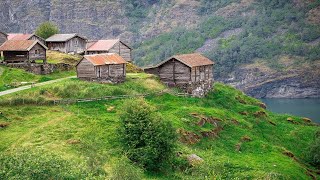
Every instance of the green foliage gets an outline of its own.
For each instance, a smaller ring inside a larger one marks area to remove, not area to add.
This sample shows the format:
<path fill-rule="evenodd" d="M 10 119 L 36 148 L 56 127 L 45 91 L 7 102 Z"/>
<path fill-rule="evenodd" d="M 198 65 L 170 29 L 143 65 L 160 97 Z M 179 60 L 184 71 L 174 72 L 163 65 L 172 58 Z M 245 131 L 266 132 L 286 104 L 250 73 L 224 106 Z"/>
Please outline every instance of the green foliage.
<path fill-rule="evenodd" d="M 55 34 L 59 33 L 59 30 L 57 26 L 51 22 L 45 22 L 40 25 L 39 26 L 36 30 L 35 34 L 44 39 L 46 39 Z"/>
<path fill-rule="evenodd" d="M 161 118 L 160 114 L 156 113 L 154 108 L 142 99 L 135 100 L 129 100 L 125 102 L 120 113 L 120 131 L 119 133 L 124 151 L 128 158 L 144 167 L 148 170 L 156 171 L 163 167 L 165 163 L 169 161 L 173 153 L 175 145 L 175 131 L 169 123 L 165 121 Z"/>
<path fill-rule="evenodd" d="M 112 171 L 110 179 L 113 180 L 140 180 L 142 179 L 143 171 L 139 168 L 133 165 L 130 160 L 126 157 L 123 157 L 119 159 L 112 165 Z"/>
<path fill-rule="evenodd" d="M 148 64 L 155 64 L 175 54 L 190 53 L 194 52 L 198 48 L 205 42 L 203 36 L 196 31 L 190 31 L 182 28 L 174 31 L 170 33 L 163 34 L 152 40 L 144 42 L 140 48 L 134 51 L 134 58 L 142 59 L 136 63 L 142 66 Z"/>
<path fill-rule="evenodd" d="M 200 8 L 198 9 L 198 13 L 199 15 L 203 15 L 212 14 L 210 13 L 214 12 L 220 8 L 224 7 L 232 3 L 236 2 L 240 2 L 242 0 L 201 0 L 200 3 Z"/>
<path fill-rule="evenodd" d="M 83 165 L 84 164 L 71 163 L 68 161 L 64 160 L 59 157 L 55 155 L 44 152 L 40 150 L 31 151 L 29 150 L 21 150 L 12 154 L 6 153 L 0 153 L 0 179 L 62 179 L 79 179 L 91 177 L 90 176 Z"/>
<path fill-rule="evenodd" d="M 218 1 L 208 0 L 201 0 L 201 5 L 198 11 L 202 18 L 197 28 L 191 29 L 181 29 L 162 34 L 138 45 L 133 52 L 134 57 L 138 65 L 144 66 L 153 64 L 154 65 L 174 54 L 187 53 L 193 52 L 204 44 L 205 39 L 213 39 L 218 37 L 223 32 L 237 28 L 241 28 L 243 30 L 241 34 L 231 38 L 222 39 L 219 43 L 219 47 L 209 48 L 205 55 L 216 61 L 214 73 L 216 77 L 224 77 L 234 70 L 238 66 L 244 64 L 251 63 L 257 58 L 265 59 L 268 62 L 276 61 L 276 57 L 283 55 L 301 56 L 306 58 L 309 63 L 319 58 L 319 49 L 317 45 L 311 47 L 308 43 L 313 41 L 320 37 L 320 31 L 318 26 L 309 24 L 306 20 L 306 14 L 311 7 L 296 7 L 292 1 L 280 0 L 268 0 L 256 1 L 248 7 L 241 9 L 234 9 L 240 12 L 258 12 L 248 16 L 238 16 L 230 18 L 221 17 L 214 15 L 215 11 L 232 3 L 242 3 L 237 0 Z M 319 1 L 310 3 L 314 6 Z"/>
<path fill-rule="evenodd" d="M 313 142 L 309 145 L 307 155 L 307 161 L 314 166 L 319 168 L 320 166 L 320 130 L 319 130 L 315 133 Z"/>

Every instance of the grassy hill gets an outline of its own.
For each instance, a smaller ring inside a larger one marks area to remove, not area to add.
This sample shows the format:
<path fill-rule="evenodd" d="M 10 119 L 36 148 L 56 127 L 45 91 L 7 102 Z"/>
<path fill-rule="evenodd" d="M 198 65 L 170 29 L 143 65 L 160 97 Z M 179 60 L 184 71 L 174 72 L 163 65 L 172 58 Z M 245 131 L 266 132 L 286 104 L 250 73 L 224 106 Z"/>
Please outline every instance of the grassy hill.
<path fill-rule="evenodd" d="M 50 80 L 57 79 L 65 77 L 72 76 L 76 75 L 76 72 L 74 70 L 66 71 L 61 71 L 46 75 L 36 75 L 32 73 L 26 72 L 27 71 L 21 69 L 11 68 L 4 66 L 0 66 L 0 91 L 2 91 L 10 89 L 24 85 L 27 85 L 33 83 L 42 82 Z"/>
<path fill-rule="evenodd" d="M 172 123 L 179 137 L 178 146 L 176 150 L 181 156 L 173 166 L 162 173 L 145 173 L 138 167 L 123 158 L 116 133 L 119 122 L 119 117 L 117 112 L 122 111 L 123 100 L 115 100 L 80 103 L 67 105 L 45 106 L 33 103 L 26 105 L 18 105 L 12 106 L 6 102 L 21 98 L 31 98 L 40 97 L 45 100 L 49 99 L 98 97 L 109 95 L 151 93 L 166 89 L 155 76 L 142 74 L 128 74 L 127 81 L 120 85 L 103 84 L 84 82 L 74 79 L 66 80 L 53 85 L 40 87 L 1 97 L 0 134 L 0 179 L 33 177 L 44 179 L 82 179 L 86 178 L 107 179 L 117 172 L 134 172 L 146 179 L 211 179 L 215 177 L 219 179 L 310 179 L 310 174 L 318 178 L 313 167 L 308 164 L 307 153 L 308 146 L 313 143 L 313 138 L 319 127 L 299 117 L 275 114 L 264 109 L 262 104 L 257 100 L 249 97 L 241 92 L 223 84 L 216 83 L 213 90 L 205 98 L 179 97 L 173 95 L 171 91 L 159 96 L 152 95 L 145 98 L 147 102 L 156 107 L 165 119 Z M 196 154 L 205 160 L 202 164 L 197 166 L 189 166 L 183 163 L 184 157 L 191 154 Z"/>

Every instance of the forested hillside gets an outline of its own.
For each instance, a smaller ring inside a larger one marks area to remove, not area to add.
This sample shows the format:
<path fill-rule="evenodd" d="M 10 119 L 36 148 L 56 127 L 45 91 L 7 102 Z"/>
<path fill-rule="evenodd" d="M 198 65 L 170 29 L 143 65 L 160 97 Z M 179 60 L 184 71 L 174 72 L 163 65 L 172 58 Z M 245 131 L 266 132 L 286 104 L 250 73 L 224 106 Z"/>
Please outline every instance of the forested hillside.
<path fill-rule="evenodd" d="M 314 0 L 182 0 L 169 1 L 165 0 L 149 0 L 137 1 L 131 0 L 109 1 L 104 0 L 90 1 L 77 0 L 65 1 L 45 0 L 41 1 L 15 0 L 5 0 L 0 2 L 0 29 L 9 32 L 32 32 L 42 21 L 52 21 L 56 23 L 62 32 L 75 32 L 86 36 L 90 39 L 109 38 L 119 37 L 134 47 L 133 55 L 136 64 L 143 66 L 154 65 L 174 54 L 192 52 L 196 51 L 204 54 L 216 62 L 215 71 L 215 79 L 234 85 L 251 95 L 261 97 L 320 97 L 319 75 L 320 45 L 320 0 Z M 281 94 L 281 87 L 292 89 L 292 94 Z M 272 85 L 274 93 L 270 94 L 265 93 Z M 308 73 L 307 78 L 301 79 L 301 75 Z M 254 86 L 257 80 L 261 86 Z M 255 64 L 253 70 L 251 64 Z M 301 91 L 307 92 L 301 95 Z M 247 72 L 242 69 L 249 69 Z"/>

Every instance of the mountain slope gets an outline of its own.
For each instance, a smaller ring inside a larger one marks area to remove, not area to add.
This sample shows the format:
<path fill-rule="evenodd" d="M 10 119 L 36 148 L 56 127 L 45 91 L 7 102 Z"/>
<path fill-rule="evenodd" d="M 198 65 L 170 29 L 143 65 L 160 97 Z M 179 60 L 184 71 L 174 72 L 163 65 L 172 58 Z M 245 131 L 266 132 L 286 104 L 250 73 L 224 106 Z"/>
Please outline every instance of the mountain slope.
<path fill-rule="evenodd" d="M 33 32 L 42 21 L 53 21 L 58 25 L 62 32 L 74 32 L 79 33 L 91 39 L 120 37 L 134 47 L 133 55 L 136 64 L 143 66 L 155 64 L 174 54 L 198 51 L 216 61 L 215 76 L 217 80 L 225 82 L 232 77 L 234 73 L 241 70 L 244 66 L 263 60 L 267 66 L 280 73 L 283 78 L 290 77 L 290 72 L 285 73 L 279 61 L 282 56 L 294 57 L 299 56 L 301 63 L 306 63 L 312 66 L 320 59 L 320 27 L 319 0 L 310 0 L 306 1 L 300 0 L 219 0 L 215 1 L 209 0 L 177 0 L 173 1 L 163 0 L 149 0 L 137 1 L 131 0 L 109 1 L 104 0 L 92 1 L 75 0 L 67 1 L 48 0 L 32 1 L 2 0 L 0 4 L 0 29 L 9 32 Z M 242 84 L 241 89 L 249 93 L 253 91 L 265 92 L 269 89 L 264 86 L 256 87 L 250 90 L 251 84 Z M 313 82 L 315 80 L 319 81 L 318 77 L 306 79 L 311 88 L 317 89 Z M 286 84 L 279 82 L 273 86 L 278 88 Z M 292 93 L 289 97 L 302 97 L 297 93 Z M 270 96 L 263 92 L 260 96 Z M 319 89 L 315 96 L 320 97 Z M 278 93 L 271 97 L 278 97 Z M 307 98 L 315 95 L 306 95 Z M 298 86 L 297 91 L 302 90 Z M 242 83 L 236 79 L 238 83 Z M 302 81 L 298 80 L 298 84 Z M 267 84 L 266 80 L 263 84 Z"/>

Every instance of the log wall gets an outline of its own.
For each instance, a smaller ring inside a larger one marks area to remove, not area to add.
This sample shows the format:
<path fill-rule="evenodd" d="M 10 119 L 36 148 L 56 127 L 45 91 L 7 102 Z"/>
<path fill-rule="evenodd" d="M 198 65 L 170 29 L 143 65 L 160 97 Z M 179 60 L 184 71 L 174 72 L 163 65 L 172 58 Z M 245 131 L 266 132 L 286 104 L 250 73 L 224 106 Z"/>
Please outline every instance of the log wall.
<path fill-rule="evenodd" d="M 46 49 L 44 47 L 37 43 L 29 52 L 29 61 L 32 61 L 30 62 L 37 60 L 43 60 L 44 63 L 46 63 Z"/>
<path fill-rule="evenodd" d="M 59 51 L 65 53 L 72 53 L 79 54 L 84 52 L 86 48 L 86 40 L 83 39 L 78 37 L 75 37 L 65 42 L 47 42 L 48 48 L 51 50 Z"/>
<path fill-rule="evenodd" d="M 95 68 L 87 59 L 83 58 L 79 64 L 78 64 L 76 68 L 77 72 L 77 77 L 80 78 L 86 78 L 90 79 L 92 78 L 96 78 L 95 69 Z"/>
<path fill-rule="evenodd" d="M 4 34 L 0 32 L 0 47 L 6 40 L 7 42 L 7 36 Z"/>
<path fill-rule="evenodd" d="M 105 65 L 100 66 L 96 66 L 92 65 L 89 61 L 84 58 L 77 66 L 77 77 L 84 80 L 92 81 L 107 82 L 111 82 L 116 83 L 123 82 L 125 81 L 126 73 L 126 68 L 125 64 Z"/>
<path fill-rule="evenodd" d="M 34 35 L 30 37 L 29 40 L 37 40 L 43 44 L 43 45 L 47 45 L 46 44 L 45 40 L 42 39 Z"/>

